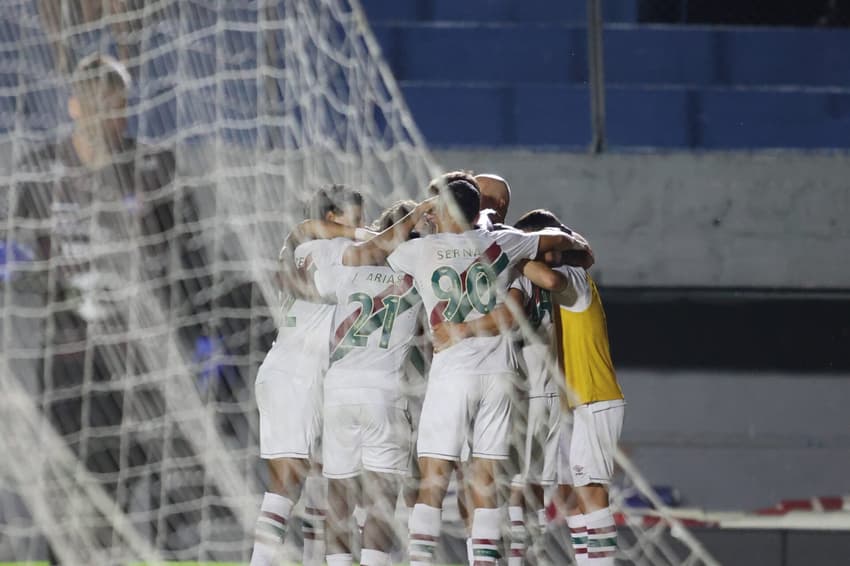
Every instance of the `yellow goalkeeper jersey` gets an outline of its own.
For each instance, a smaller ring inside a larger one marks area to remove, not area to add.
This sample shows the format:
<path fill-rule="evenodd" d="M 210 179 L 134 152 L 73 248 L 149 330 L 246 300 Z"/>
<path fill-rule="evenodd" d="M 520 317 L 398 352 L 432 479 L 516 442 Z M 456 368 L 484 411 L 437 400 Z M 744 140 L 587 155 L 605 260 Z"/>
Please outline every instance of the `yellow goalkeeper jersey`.
<path fill-rule="evenodd" d="M 582 268 L 570 268 L 581 272 L 582 276 L 570 278 L 578 282 L 578 286 L 587 287 L 579 290 L 579 296 L 585 295 L 584 301 L 580 298 L 573 306 L 560 305 L 559 315 L 556 319 L 556 343 L 559 365 L 563 370 L 566 380 L 568 405 L 572 408 L 581 405 L 595 402 L 622 399 L 624 397 L 617 380 L 610 353 L 605 313 L 595 282 Z"/>

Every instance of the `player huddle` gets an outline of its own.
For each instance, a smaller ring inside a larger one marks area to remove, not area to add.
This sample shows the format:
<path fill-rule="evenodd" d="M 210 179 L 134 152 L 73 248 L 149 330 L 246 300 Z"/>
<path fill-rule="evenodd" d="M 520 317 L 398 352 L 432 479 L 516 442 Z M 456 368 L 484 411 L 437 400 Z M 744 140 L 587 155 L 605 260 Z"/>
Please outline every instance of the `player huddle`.
<path fill-rule="evenodd" d="M 589 243 L 546 210 L 530 211 L 512 227 L 502 225 L 511 193 L 500 177 L 453 172 L 437 177 L 428 187 L 429 198 L 420 203 L 397 203 L 369 230 L 362 228 L 362 196 L 348 187 L 334 185 L 318 192 L 304 221 L 290 234 L 281 255 L 282 327 L 258 373 L 255 393 L 260 414 L 261 456 L 269 465 L 269 489 L 264 496 L 255 534 L 251 566 L 274 565 L 295 503 L 304 496 L 304 564 L 349 565 L 353 563 L 351 518 L 356 505 L 365 511 L 359 563 L 370 566 L 389 565 L 395 536 L 394 517 L 399 493 L 406 482 L 410 503 L 408 551 L 411 566 L 433 564 L 441 526 L 441 510 L 452 473 L 462 475 L 460 509 L 468 510 L 468 562 L 474 566 L 497 564 L 506 553 L 509 566 L 537 557 L 545 523 L 544 488 L 558 484 L 555 496 L 565 506 L 577 564 L 614 564 L 616 530 L 607 495 L 625 404 L 610 360 L 604 314 L 596 286 L 585 270 L 594 262 Z M 507 510 L 498 479 L 511 465 L 517 470 Z M 428 375 L 422 399 L 410 384 Z M 526 515 L 538 528 L 526 530 Z M 537 544 L 526 550 L 526 537 Z"/>

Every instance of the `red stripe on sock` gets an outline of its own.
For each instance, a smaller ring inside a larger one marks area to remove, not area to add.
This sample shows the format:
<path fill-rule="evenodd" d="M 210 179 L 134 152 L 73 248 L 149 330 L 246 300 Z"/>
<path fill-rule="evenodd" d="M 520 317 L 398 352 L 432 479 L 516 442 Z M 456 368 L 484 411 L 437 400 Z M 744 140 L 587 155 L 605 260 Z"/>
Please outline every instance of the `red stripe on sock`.
<path fill-rule="evenodd" d="M 589 535 L 599 534 L 603 534 L 612 533 L 616 531 L 616 527 L 612 526 L 608 527 L 604 527 L 593 529 L 586 529 Z"/>
<path fill-rule="evenodd" d="M 596 551 L 588 553 L 588 558 L 596 558 L 613 557 L 616 551 L 612 550 L 610 551 Z"/>
<path fill-rule="evenodd" d="M 524 526 L 524 521 L 511 521 L 511 525 L 514 526 Z"/>
<path fill-rule="evenodd" d="M 496 540 L 490 539 L 473 539 L 472 542 L 473 545 L 479 544 L 482 545 L 494 545 L 494 546 L 499 544 Z"/>
<path fill-rule="evenodd" d="M 305 514 L 315 516 L 324 516 L 325 514 L 325 510 L 321 509 L 305 507 L 304 512 L 305 510 Z"/>
<path fill-rule="evenodd" d="M 261 511 L 261 515 L 265 517 L 270 518 L 284 525 L 286 525 L 287 522 L 285 518 L 277 514 L 267 511 Z"/>
<path fill-rule="evenodd" d="M 437 537 L 429 535 L 416 533 L 410 533 L 410 539 L 414 540 L 431 541 L 437 541 Z"/>
<path fill-rule="evenodd" d="M 586 527 L 570 527 L 569 529 L 571 533 L 578 533 L 576 534 L 586 533 L 587 531 Z"/>
<path fill-rule="evenodd" d="M 520 549 L 511 549 L 510 552 L 510 556 L 515 557 L 522 557 L 524 552 Z"/>
<path fill-rule="evenodd" d="M 587 554 L 588 552 L 587 548 L 578 548 L 574 549 L 575 554 Z"/>

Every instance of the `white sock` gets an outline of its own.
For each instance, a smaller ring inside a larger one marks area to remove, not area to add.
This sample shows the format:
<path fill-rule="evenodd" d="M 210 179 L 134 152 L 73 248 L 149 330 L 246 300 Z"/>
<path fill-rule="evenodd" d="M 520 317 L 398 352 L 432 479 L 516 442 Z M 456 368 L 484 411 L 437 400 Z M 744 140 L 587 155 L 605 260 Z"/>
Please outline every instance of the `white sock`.
<path fill-rule="evenodd" d="M 324 477 L 316 476 L 309 476 L 305 482 L 303 496 L 305 506 L 302 527 L 304 537 L 303 556 L 303 566 L 320 566 L 324 563 L 325 547 L 325 537 L 324 530 L 327 501 L 327 481 Z"/>
<path fill-rule="evenodd" d="M 617 532 L 610 506 L 584 515 L 587 531 L 588 564 L 596 566 L 614 566 L 617 546 Z"/>
<path fill-rule="evenodd" d="M 441 509 L 422 504 L 416 504 L 410 516 L 409 523 L 409 544 L 410 566 L 429 566 L 433 564 L 436 548 L 441 526 Z"/>
<path fill-rule="evenodd" d="M 332 555 L 327 555 L 325 558 L 327 566 L 353 566 L 353 558 L 351 554 L 334 554 Z"/>
<path fill-rule="evenodd" d="M 576 564 L 580 566 L 587 564 L 589 560 L 588 556 L 587 537 L 587 532 L 585 518 L 583 514 L 571 515 L 567 517 L 567 524 L 569 528 L 572 546 L 575 554 Z"/>
<path fill-rule="evenodd" d="M 518 506 L 510 506 L 508 510 L 510 522 L 510 553 L 508 559 L 508 566 L 523 566 L 526 547 L 526 525 L 525 525 L 523 508 Z"/>
<path fill-rule="evenodd" d="M 501 539 L 502 512 L 498 509 L 480 508 L 475 510 L 472 524 L 473 566 L 487 566 L 497 564 L 500 557 L 499 547 Z"/>
<path fill-rule="evenodd" d="M 538 510 L 537 513 L 537 517 L 539 533 L 541 537 L 544 536 L 547 530 L 548 520 L 547 511 L 545 507 Z"/>
<path fill-rule="evenodd" d="M 466 539 L 467 556 L 468 566 L 472 566 L 474 562 L 473 545 L 471 536 Z"/>
<path fill-rule="evenodd" d="M 362 549 L 360 561 L 361 566 L 392 566 L 391 563 L 390 556 L 388 553 L 373 549 Z"/>
<path fill-rule="evenodd" d="M 287 526 L 293 505 L 292 501 L 287 498 L 273 493 L 265 492 L 255 530 L 255 537 L 250 566 L 273 566 L 284 540 Z"/>

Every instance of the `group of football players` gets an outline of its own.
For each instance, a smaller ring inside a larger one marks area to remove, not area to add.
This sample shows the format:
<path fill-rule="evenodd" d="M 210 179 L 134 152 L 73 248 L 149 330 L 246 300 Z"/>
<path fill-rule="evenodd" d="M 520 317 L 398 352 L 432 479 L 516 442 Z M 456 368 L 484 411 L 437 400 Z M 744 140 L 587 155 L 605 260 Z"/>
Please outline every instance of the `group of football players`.
<path fill-rule="evenodd" d="M 589 243 L 550 211 L 539 209 L 524 213 L 512 227 L 504 224 L 511 196 L 509 184 L 500 176 L 450 172 L 433 179 L 422 202 L 396 202 L 368 229 L 363 227 L 363 195 L 347 186 L 335 185 L 318 190 L 303 221 L 289 235 L 280 256 L 281 322 L 276 341 L 259 370 L 255 390 L 260 416 L 260 449 L 270 471 L 257 523 L 251 566 L 271 566 L 279 555 L 294 504 L 303 497 L 304 564 L 352 565 L 354 548 L 360 546 L 360 565 L 388 566 L 398 537 L 394 524 L 400 492 L 410 506 L 407 547 L 411 566 L 435 564 L 443 503 L 453 474 L 459 479 L 459 505 L 467 522 L 469 565 L 548 563 L 541 548 L 546 522 L 545 497 L 557 501 L 566 515 L 576 564 L 614 565 L 617 534 L 607 492 L 626 405 L 611 362 L 604 313 L 597 288 L 587 271 L 595 259 Z M 353 543 L 352 516 L 361 509 L 359 546 Z M 501 480 L 510 469 L 513 479 L 508 495 Z"/>

